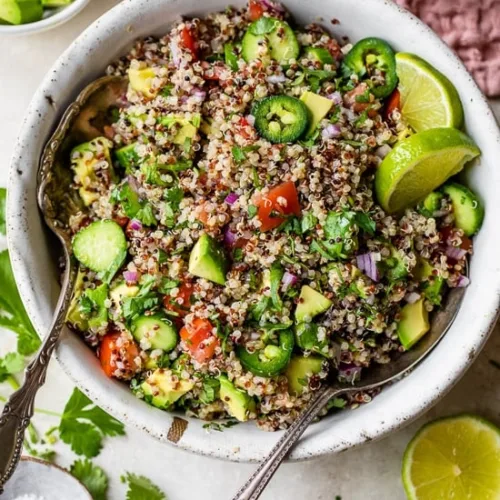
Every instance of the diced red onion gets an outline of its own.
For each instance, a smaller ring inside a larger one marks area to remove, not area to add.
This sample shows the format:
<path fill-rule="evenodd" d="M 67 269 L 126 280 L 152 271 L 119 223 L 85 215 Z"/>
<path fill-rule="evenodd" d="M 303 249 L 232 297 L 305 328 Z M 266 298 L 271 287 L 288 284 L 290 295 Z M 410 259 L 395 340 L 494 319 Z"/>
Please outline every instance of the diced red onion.
<path fill-rule="evenodd" d="M 248 125 L 254 126 L 255 122 L 255 117 L 252 115 L 248 115 L 244 118 L 246 118 L 246 121 L 250 124 Z"/>
<path fill-rule="evenodd" d="M 232 205 L 240 198 L 238 197 L 240 196 L 235 193 L 229 193 L 226 197 L 224 201 L 230 205 Z"/>
<path fill-rule="evenodd" d="M 377 282 L 380 278 L 376 262 L 380 260 L 380 254 L 375 252 L 370 252 L 368 253 L 359 255 L 356 257 L 357 261 L 357 265 L 361 271 L 363 271 L 368 277 Z"/>
<path fill-rule="evenodd" d="M 322 131 L 322 137 L 325 139 L 330 139 L 336 137 L 338 137 L 341 133 L 341 128 L 339 125 L 335 124 L 328 124 Z"/>
<path fill-rule="evenodd" d="M 132 219 L 129 224 L 130 229 L 134 230 L 135 231 L 140 231 L 142 228 L 143 227 L 141 222 L 140 221 L 136 219 Z"/>
<path fill-rule="evenodd" d="M 467 254 L 467 251 L 459 247 L 448 245 L 446 248 L 445 252 L 448 257 L 454 260 L 459 261 Z"/>
<path fill-rule="evenodd" d="M 196 97 L 202 101 L 204 101 L 207 95 L 207 92 L 197 87 L 194 87 L 191 92 L 192 95 Z"/>
<path fill-rule="evenodd" d="M 128 271 L 124 271 L 123 276 L 127 283 L 136 283 L 138 280 L 138 272 L 136 271 L 130 271 L 126 270 Z"/>
<path fill-rule="evenodd" d="M 470 279 L 467 277 L 463 275 L 460 275 L 457 282 L 457 287 L 462 288 L 467 287 L 470 283 Z"/>
<path fill-rule="evenodd" d="M 283 7 L 280 3 L 276 3 L 269 0 L 261 0 L 261 3 L 268 9 L 275 12 L 280 13 L 284 13 L 285 11 Z"/>
<path fill-rule="evenodd" d="M 384 159 L 392 150 L 392 148 L 387 144 L 383 144 L 385 145 L 380 146 L 375 152 L 376 155 L 382 159 Z"/>
<path fill-rule="evenodd" d="M 285 272 L 282 279 L 283 289 L 283 290 L 287 290 L 290 286 L 294 286 L 297 282 L 299 278 L 295 275 L 286 271 Z"/>
<path fill-rule="evenodd" d="M 405 296 L 405 299 L 407 303 L 412 304 L 416 303 L 420 298 L 420 294 L 419 294 L 415 292 L 411 292 Z"/>
<path fill-rule="evenodd" d="M 277 74 L 273 75 L 270 75 L 266 77 L 267 82 L 272 84 L 283 83 L 287 80 L 286 79 L 285 75 L 281 74 Z"/>
<path fill-rule="evenodd" d="M 224 242 L 228 247 L 232 247 L 236 244 L 237 238 L 238 240 L 236 233 L 232 232 L 229 228 L 228 226 L 224 231 Z"/>
<path fill-rule="evenodd" d="M 353 383 L 361 378 L 362 367 L 355 365 L 351 363 L 347 364 L 348 363 L 340 363 L 338 371 L 339 378 L 343 379 L 349 383 Z"/>
<path fill-rule="evenodd" d="M 355 112 L 348 108 L 344 108 L 344 112 L 346 116 L 350 122 L 356 121 L 358 118 L 357 114 Z"/>
<path fill-rule="evenodd" d="M 339 105 L 340 104 L 343 102 L 340 92 L 336 91 L 326 96 L 328 99 L 332 100 L 335 105 Z"/>

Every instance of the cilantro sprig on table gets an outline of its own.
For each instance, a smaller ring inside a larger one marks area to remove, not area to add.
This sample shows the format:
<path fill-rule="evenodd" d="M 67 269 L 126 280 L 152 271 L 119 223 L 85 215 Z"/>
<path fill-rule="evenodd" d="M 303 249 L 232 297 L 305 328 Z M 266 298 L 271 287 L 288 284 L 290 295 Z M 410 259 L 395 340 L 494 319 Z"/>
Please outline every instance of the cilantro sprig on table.
<path fill-rule="evenodd" d="M 70 473 L 82 483 L 87 488 L 91 495 L 93 500 L 107 500 L 108 479 L 104 471 L 101 467 L 94 465 L 90 460 L 86 459 L 87 460 L 76 460 L 71 466 Z"/>
<path fill-rule="evenodd" d="M 146 477 L 127 472 L 121 479 L 123 483 L 128 484 L 128 490 L 126 496 L 126 500 L 167 500 L 165 494 L 153 483 Z"/>

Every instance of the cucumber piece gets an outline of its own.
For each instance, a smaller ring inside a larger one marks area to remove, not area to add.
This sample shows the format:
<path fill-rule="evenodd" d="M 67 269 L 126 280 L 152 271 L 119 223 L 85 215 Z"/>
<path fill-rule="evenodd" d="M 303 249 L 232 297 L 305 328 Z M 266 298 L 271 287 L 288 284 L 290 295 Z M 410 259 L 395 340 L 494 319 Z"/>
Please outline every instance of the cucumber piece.
<path fill-rule="evenodd" d="M 332 55 L 327 49 L 319 47 L 305 47 L 304 52 L 305 57 L 314 61 L 320 62 L 322 64 L 327 64 L 331 65 L 335 63 L 335 61 Z"/>
<path fill-rule="evenodd" d="M 442 191 L 450 197 L 452 204 L 456 227 L 463 230 L 466 236 L 471 236 L 478 232 L 482 224 L 484 217 L 484 206 L 477 196 L 470 190 L 461 184 L 455 183 L 449 183 L 443 187 Z"/>
<path fill-rule="evenodd" d="M 420 214 L 424 215 L 426 217 L 433 217 L 434 213 L 438 211 L 441 207 L 441 202 L 443 198 L 443 194 L 438 192 L 431 192 L 423 201 L 417 208 Z"/>
<path fill-rule="evenodd" d="M 35 22 L 41 20 L 43 15 L 43 8 L 41 2 L 38 0 L 0 0 L 0 20 L 2 20 L 9 24 L 17 25 Z"/>
<path fill-rule="evenodd" d="M 300 47 L 294 32 L 286 22 L 270 17 L 262 17 L 250 25 L 243 38 L 242 43 L 242 56 L 248 63 L 258 58 L 267 64 L 270 58 L 276 60 L 281 64 L 288 64 L 291 59 L 297 59 L 300 52 Z"/>
<path fill-rule="evenodd" d="M 110 283 L 116 273 L 124 263 L 127 255 L 127 244 L 124 232 L 120 226 L 115 222 L 111 220 L 100 220 L 92 223 L 88 226 L 78 232 L 73 239 L 73 251 L 77 260 L 86 267 L 98 274 L 99 278 L 106 283 Z"/>
<path fill-rule="evenodd" d="M 130 172 L 133 167 L 137 167 L 139 162 L 139 157 L 136 151 L 136 142 L 116 150 L 115 155 L 117 160 L 121 167 L 125 169 L 127 173 Z"/>
<path fill-rule="evenodd" d="M 259 101 L 253 106 L 252 113 L 255 118 L 255 127 L 259 134 L 270 142 L 275 143 L 285 143 L 292 142 L 303 136 L 309 125 L 310 119 L 310 114 L 305 104 L 299 99 L 285 95 L 278 95 L 265 98 Z"/>
<path fill-rule="evenodd" d="M 172 351 L 176 346 L 178 342 L 178 335 L 175 327 L 169 319 L 160 314 L 149 316 L 141 316 L 132 322 L 131 333 L 139 344 L 143 338 L 149 339 L 151 345 L 151 349 L 160 349 L 166 352 Z"/>

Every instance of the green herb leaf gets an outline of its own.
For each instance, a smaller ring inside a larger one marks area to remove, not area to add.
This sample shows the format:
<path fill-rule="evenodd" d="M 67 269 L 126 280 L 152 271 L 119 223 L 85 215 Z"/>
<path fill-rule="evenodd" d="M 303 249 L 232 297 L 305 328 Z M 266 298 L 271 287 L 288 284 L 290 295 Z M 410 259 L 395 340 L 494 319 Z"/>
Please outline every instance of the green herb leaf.
<path fill-rule="evenodd" d="M 283 304 L 281 298 L 279 294 L 282 279 L 284 274 L 284 270 L 279 263 L 273 263 L 271 267 L 270 274 L 270 278 L 271 300 L 273 306 L 277 311 L 281 311 Z"/>
<path fill-rule="evenodd" d="M 233 260 L 236 262 L 241 262 L 243 259 L 243 250 L 240 248 L 236 248 L 233 252 Z"/>
<path fill-rule="evenodd" d="M 276 27 L 276 20 L 270 17 L 262 16 L 249 27 L 249 32 L 256 36 L 268 34 L 274 31 Z"/>
<path fill-rule="evenodd" d="M 250 317 L 256 321 L 260 321 L 262 316 L 267 310 L 269 308 L 271 299 L 267 296 L 263 296 L 260 301 L 250 307 L 249 312 Z"/>
<path fill-rule="evenodd" d="M 11 376 L 23 371 L 24 367 L 24 357 L 18 353 L 13 352 L 7 354 L 4 358 L 0 358 L 0 382 L 4 382 Z"/>
<path fill-rule="evenodd" d="M 5 188 L 0 188 L 0 234 L 6 235 L 6 196 L 7 192 Z"/>
<path fill-rule="evenodd" d="M 246 159 L 246 156 L 244 152 L 241 148 L 237 146 L 233 146 L 232 149 L 232 154 L 233 158 L 237 164 L 241 163 L 242 162 Z"/>
<path fill-rule="evenodd" d="M 116 436 L 125 434 L 124 426 L 117 420 L 95 405 L 78 389 L 75 389 L 65 407 L 59 427 L 59 434 L 62 441 L 69 445 L 74 452 L 79 455 L 83 455 L 89 458 L 97 456 L 102 448 L 102 440 L 104 436 Z"/>
<path fill-rule="evenodd" d="M 0 253 L 0 326 L 10 330 L 16 333 L 18 338 L 18 344 L 17 349 L 19 353 L 26 356 L 31 354 L 37 350 L 40 345 L 40 341 L 25 310 L 15 282 L 9 257 L 7 250 Z"/>
<path fill-rule="evenodd" d="M 248 214 L 250 218 L 251 218 L 255 217 L 258 211 L 257 207 L 253 205 L 249 205 L 248 208 Z"/>
<path fill-rule="evenodd" d="M 367 214 L 363 212 L 356 212 L 355 219 L 356 223 L 362 230 L 366 232 L 370 235 L 374 235 L 376 228 L 376 224 L 374 220 Z"/>
<path fill-rule="evenodd" d="M 94 289 L 86 289 L 80 300 L 80 311 L 89 321 L 89 327 L 100 328 L 108 323 L 108 309 L 105 304 L 108 297 L 109 288 L 107 284 L 102 284 Z"/>
<path fill-rule="evenodd" d="M 370 88 L 366 88 L 366 89 L 363 94 L 362 94 L 355 96 L 355 101 L 358 103 L 369 103 L 370 101 Z"/>
<path fill-rule="evenodd" d="M 90 493 L 93 500 L 107 500 L 108 479 L 102 468 L 93 464 L 90 460 L 86 459 L 87 460 L 78 460 L 73 463 L 70 468 L 70 473 L 84 485 Z"/>
<path fill-rule="evenodd" d="M 110 202 L 113 203 L 120 203 L 121 206 L 126 216 L 130 218 L 134 218 L 142 206 L 142 204 L 137 193 L 134 191 L 128 182 L 126 182 L 120 186 L 117 186 L 113 191 L 111 195 Z"/>
<path fill-rule="evenodd" d="M 161 95 L 164 97 L 168 97 L 171 95 L 172 91 L 174 88 L 175 87 L 174 84 L 169 83 L 165 85 L 160 92 L 160 96 Z"/>
<path fill-rule="evenodd" d="M 311 230 L 314 229 L 318 221 L 318 219 L 314 216 L 312 212 L 304 212 L 302 216 L 301 223 L 301 230 L 302 234 L 306 233 Z"/>
<path fill-rule="evenodd" d="M 154 484 L 148 478 L 127 472 L 121 479 L 123 483 L 128 483 L 128 490 L 126 496 L 126 500 L 167 500 L 165 494 Z"/>
<path fill-rule="evenodd" d="M 136 213 L 135 218 L 142 222 L 143 225 L 148 226 L 154 226 L 158 224 L 158 222 L 154 214 L 152 205 L 150 203 L 146 202 L 138 212 Z"/>
<path fill-rule="evenodd" d="M 204 404 L 209 404 L 216 400 L 217 396 L 220 386 L 219 380 L 212 378 L 206 378 L 203 383 L 203 387 L 200 396 L 200 401 Z"/>

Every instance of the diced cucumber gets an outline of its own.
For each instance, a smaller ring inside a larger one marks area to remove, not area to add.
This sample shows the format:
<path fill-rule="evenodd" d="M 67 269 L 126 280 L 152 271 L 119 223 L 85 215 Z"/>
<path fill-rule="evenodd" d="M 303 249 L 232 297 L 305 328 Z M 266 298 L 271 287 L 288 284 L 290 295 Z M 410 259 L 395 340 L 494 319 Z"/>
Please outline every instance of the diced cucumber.
<path fill-rule="evenodd" d="M 43 8 L 40 0 L 0 0 L 0 19 L 10 24 L 17 25 L 35 22 L 41 20 L 43 15 Z"/>
<path fill-rule="evenodd" d="M 271 58 L 276 60 L 281 64 L 288 64 L 291 59 L 297 59 L 300 52 L 300 48 L 294 32 L 286 22 L 270 17 L 262 17 L 251 24 L 244 36 L 242 42 L 242 56 L 248 62 L 259 59 L 266 63 Z"/>
<path fill-rule="evenodd" d="M 77 233 L 73 239 L 73 251 L 76 258 L 79 262 L 91 270 L 97 273 L 100 279 L 107 283 L 109 283 L 125 261 L 127 254 L 127 244 L 124 232 L 120 226 L 115 222 L 111 220 L 100 220 L 92 223 L 88 226 Z"/>
<path fill-rule="evenodd" d="M 136 151 L 136 143 L 134 143 L 123 147 L 115 151 L 116 158 L 119 163 L 126 171 L 126 172 L 130 172 L 133 167 L 137 167 L 139 162 L 139 157 Z"/>
<path fill-rule="evenodd" d="M 466 236 L 471 236 L 478 232 L 482 224 L 484 217 L 484 206 L 477 196 L 471 190 L 460 184 L 452 182 L 443 187 L 442 191 L 450 197 L 452 204 L 456 227 L 463 230 Z"/>
<path fill-rule="evenodd" d="M 141 316 L 134 321 L 131 328 L 131 331 L 134 337 L 139 343 L 145 338 L 149 340 L 152 349 L 160 349 L 166 352 L 170 352 L 176 347 L 178 340 L 178 335 L 175 327 L 169 319 L 160 314 L 149 316 Z"/>
<path fill-rule="evenodd" d="M 309 59 L 314 60 L 312 61 L 317 61 L 323 64 L 329 64 L 331 65 L 335 63 L 335 61 L 332 55 L 327 49 L 319 47 L 305 47 L 304 51 L 304 55 Z"/>

